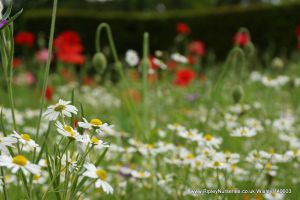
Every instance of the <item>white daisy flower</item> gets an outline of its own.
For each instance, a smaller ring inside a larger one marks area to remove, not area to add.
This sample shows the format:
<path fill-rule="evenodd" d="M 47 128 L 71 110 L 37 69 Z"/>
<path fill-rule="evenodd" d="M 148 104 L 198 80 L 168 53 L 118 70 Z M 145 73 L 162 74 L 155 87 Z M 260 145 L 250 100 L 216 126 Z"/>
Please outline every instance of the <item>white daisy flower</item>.
<path fill-rule="evenodd" d="M 131 49 L 130 49 L 128 50 L 127 51 L 125 56 L 125 60 L 129 65 L 129 66 L 133 67 L 139 64 L 139 57 L 136 51 Z"/>
<path fill-rule="evenodd" d="M 75 106 L 71 105 L 68 105 L 72 102 L 68 101 L 65 101 L 60 99 L 58 103 L 54 105 L 49 106 L 45 112 L 44 111 L 43 116 L 47 119 L 51 121 L 57 120 L 57 119 L 61 113 L 62 115 L 63 116 L 71 117 L 73 113 L 74 114 L 76 115 L 78 110 L 77 109 Z"/>
<path fill-rule="evenodd" d="M 133 170 L 131 173 L 131 174 L 134 178 L 143 179 L 150 177 L 151 173 L 150 175 L 150 172 L 146 171 L 139 171 Z"/>
<path fill-rule="evenodd" d="M 110 145 L 99 139 L 95 136 L 91 137 L 90 136 L 86 134 L 87 135 L 85 135 L 80 139 L 78 140 L 81 142 L 85 144 L 89 144 L 93 145 L 94 148 L 99 149 L 106 148 L 110 146 Z"/>
<path fill-rule="evenodd" d="M 17 139 L 11 136 L 7 136 L 7 137 L 0 136 L 0 151 L 5 154 L 9 154 L 8 147 L 10 147 L 14 148 L 13 144 L 17 143 L 18 141 Z"/>
<path fill-rule="evenodd" d="M 171 55 L 171 59 L 179 63 L 186 64 L 188 63 L 188 58 L 184 56 L 179 53 L 174 53 Z"/>
<path fill-rule="evenodd" d="M 83 128 L 86 129 L 90 130 L 94 128 L 95 129 L 97 129 L 104 125 L 102 121 L 100 119 L 94 118 L 89 121 L 91 122 L 89 122 L 84 118 L 83 117 L 83 122 L 78 122 L 78 126 Z"/>
<path fill-rule="evenodd" d="M 0 166 L 4 166 L 12 170 L 12 173 L 16 173 L 17 171 L 22 170 L 24 174 L 27 174 L 29 172 L 33 174 L 40 174 L 41 172 L 41 167 L 38 165 L 30 163 L 27 159 L 27 158 L 22 155 L 18 155 L 14 157 L 12 157 L 5 155 L 1 155 L 0 158 Z"/>
<path fill-rule="evenodd" d="M 283 200 L 284 198 L 284 194 L 279 193 L 275 192 L 271 192 L 271 193 L 264 194 L 264 198 L 267 200 Z"/>
<path fill-rule="evenodd" d="M 211 134 L 205 134 L 204 136 L 200 135 L 198 140 L 199 146 L 203 146 L 204 145 L 206 147 L 210 147 L 219 148 L 219 146 L 222 142 L 222 138 L 212 136 Z"/>
<path fill-rule="evenodd" d="M 263 131 L 263 125 L 262 127 L 261 122 L 256 119 L 252 118 L 249 118 L 245 120 L 245 122 L 246 126 L 250 127 L 256 131 L 259 132 Z"/>
<path fill-rule="evenodd" d="M 298 148 L 294 148 L 296 149 L 289 150 L 285 153 L 285 157 L 287 157 L 289 159 L 298 158 L 296 159 L 300 160 L 300 149 Z"/>
<path fill-rule="evenodd" d="M 58 132 L 62 135 L 71 139 L 79 140 L 80 141 L 82 140 L 82 136 L 78 133 L 79 132 L 71 127 L 72 126 L 67 125 L 63 125 L 61 122 L 57 121 L 55 125 L 56 125 L 57 129 Z"/>
<path fill-rule="evenodd" d="M 17 139 L 18 141 L 26 147 L 28 147 L 32 149 L 33 148 L 38 148 L 39 146 L 35 141 L 31 139 L 30 135 L 23 133 L 25 134 L 20 134 L 15 131 L 13 131 L 12 137 L 18 138 Z"/>
<path fill-rule="evenodd" d="M 254 129 L 246 127 L 242 127 L 235 129 L 231 134 L 231 136 L 236 137 L 252 137 L 256 135 L 256 131 Z"/>
<path fill-rule="evenodd" d="M 101 187 L 104 192 L 108 194 L 112 194 L 113 193 L 113 189 L 110 184 L 106 182 L 107 176 L 107 174 L 105 170 L 98 168 L 96 168 L 93 164 L 89 163 L 88 163 L 83 166 L 87 169 L 86 170 L 82 175 L 93 179 L 97 179 L 96 183 L 95 181 L 95 186 L 96 188 L 100 188 Z"/>
<path fill-rule="evenodd" d="M 227 165 L 226 160 L 224 154 L 220 153 L 216 153 L 213 157 L 210 163 L 208 163 L 208 166 L 214 169 L 223 169 L 228 168 L 228 163 Z"/>

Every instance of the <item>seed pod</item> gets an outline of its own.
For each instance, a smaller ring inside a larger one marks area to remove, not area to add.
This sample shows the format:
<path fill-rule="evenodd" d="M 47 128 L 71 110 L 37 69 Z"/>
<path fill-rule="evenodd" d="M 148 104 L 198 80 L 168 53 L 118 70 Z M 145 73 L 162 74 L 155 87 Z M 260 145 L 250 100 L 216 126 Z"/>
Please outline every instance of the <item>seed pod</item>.
<path fill-rule="evenodd" d="M 93 65 L 97 71 L 101 73 L 105 70 L 107 66 L 107 62 L 106 58 L 104 54 L 100 52 L 99 52 L 97 53 L 96 53 L 93 57 L 92 61 Z"/>
<path fill-rule="evenodd" d="M 242 87 L 241 86 L 237 86 L 233 91 L 232 95 L 234 102 L 235 103 L 239 103 L 243 97 L 244 95 L 244 91 Z"/>

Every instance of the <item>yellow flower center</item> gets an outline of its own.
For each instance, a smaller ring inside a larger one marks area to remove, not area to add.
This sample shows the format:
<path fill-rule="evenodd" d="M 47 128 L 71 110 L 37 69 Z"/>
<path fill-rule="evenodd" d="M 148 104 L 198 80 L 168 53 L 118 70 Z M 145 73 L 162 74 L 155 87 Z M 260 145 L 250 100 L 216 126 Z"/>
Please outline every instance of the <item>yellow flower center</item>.
<path fill-rule="evenodd" d="M 146 144 L 147 149 L 151 150 L 152 148 L 153 150 L 153 145 L 151 144 Z"/>
<path fill-rule="evenodd" d="M 196 157 L 194 155 L 190 153 L 191 154 L 189 154 L 185 157 L 188 159 L 194 159 Z"/>
<path fill-rule="evenodd" d="M 296 157 L 299 153 L 299 150 L 298 149 L 294 149 L 293 152 Z"/>
<path fill-rule="evenodd" d="M 92 137 L 90 141 L 92 144 L 98 144 L 99 143 L 99 139 L 96 137 Z"/>
<path fill-rule="evenodd" d="M 97 169 L 96 172 L 97 175 L 100 179 L 105 181 L 107 179 L 107 175 L 106 171 L 101 169 Z"/>
<path fill-rule="evenodd" d="M 216 160 L 213 164 L 214 167 L 220 167 L 221 165 L 221 163 L 217 161 Z"/>
<path fill-rule="evenodd" d="M 179 128 L 180 126 L 180 124 L 179 123 L 175 123 L 173 126 L 176 128 Z"/>
<path fill-rule="evenodd" d="M 40 179 L 41 176 L 34 174 L 33 176 L 33 180 L 37 180 L 36 181 Z"/>
<path fill-rule="evenodd" d="M 92 124 L 94 126 L 99 126 L 103 124 L 103 123 L 100 119 L 94 118 L 96 119 L 91 119 L 90 124 Z"/>
<path fill-rule="evenodd" d="M 18 155 L 13 158 L 13 163 L 14 163 L 21 166 L 25 166 L 27 164 L 28 160 L 26 159 L 27 158 L 21 155 Z"/>
<path fill-rule="evenodd" d="M 204 137 L 205 140 L 210 141 L 213 139 L 212 135 L 208 134 L 207 133 Z"/>
<path fill-rule="evenodd" d="M 271 163 L 267 163 L 265 166 L 266 170 L 269 171 L 272 169 L 272 164 Z"/>
<path fill-rule="evenodd" d="M 232 171 L 236 171 L 237 167 L 236 165 L 231 165 L 231 167 Z"/>
<path fill-rule="evenodd" d="M 144 172 L 140 172 L 138 173 L 140 177 L 144 177 L 145 175 L 145 173 Z"/>
<path fill-rule="evenodd" d="M 30 141 L 31 139 L 30 135 L 26 134 L 21 134 L 21 138 L 27 141 Z"/>
<path fill-rule="evenodd" d="M 73 128 L 67 125 L 65 127 L 64 125 L 64 130 L 70 134 L 70 137 L 74 137 L 75 136 L 75 132 L 74 132 Z"/>
<path fill-rule="evenodd" d="M 249 132 L 245 129 L 242 129 L 240 133 L 242 134 L 240 135 L 245 135 Z"/>
<path fill-rule="evenodd" d="M 188 136 L 191 136 L 189 137 L 193 136 L 192 132 L 189 131 L 188 134 Z"/>
<path fill-rule="evenodd" d="M 198 167 L 202 166 L 202 162 L 198 161 L 196 161 L 196 166 Z"/>
<path fill-rule="evenodd" d="M 60 112 L 65 109 L 65 106 L 63 105 L 57 105 L 54 109 L 54 111 L 59 112 Z"/>

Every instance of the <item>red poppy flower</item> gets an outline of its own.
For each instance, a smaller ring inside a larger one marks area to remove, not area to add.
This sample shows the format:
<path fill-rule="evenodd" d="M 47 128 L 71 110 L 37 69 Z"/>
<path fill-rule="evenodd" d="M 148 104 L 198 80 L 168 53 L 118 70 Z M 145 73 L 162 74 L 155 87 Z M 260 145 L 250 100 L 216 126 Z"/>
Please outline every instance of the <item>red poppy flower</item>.
<path fill-rule="evenodd" d="M 15 43 L 18 45 L 24 45 L 28 47 L 29 48 L 33 47 L 33 46 L 35 42 L 35 37 L 33 33 L 29 32 L 20 32 L 16 35 L 15 39 Z"/>
<path fill-rule="evenodd" d="M 297 25 L 296 32 L 296 36 L 299 37 L 300 37 L 300 24 L 298 27 Z"/>
<path fill-rule="evenodd" d="M 176 78 L 174 82 L 175 85 L 180 86 L 188 86 L 196 77 L 196 72 L 195 72 L 192 70 L 188 68 L 184 69 L 181 69 L 176 72 Z"/>
<path fill-rule="evenodd" d="M 188 51 L 192 54 L 200 56 L 203 56 L 205 53 L 205 46 L 203 41 L 199 40 L 191 42 L 188 46 Z"/>
<path fill-rule="evenodd" d="M 62 33 L 54 40 L 54 45 L 57 51 L 57 57 L 61 62 L 73 64 L 78 64 L 80 65 L 84 63 L 85 59 L 86 58 L 82 55 L 83 47 L 80 37 L 77 32 L 71 31 L 66 31 Z"/>
<path fill-rule="evenodd" d="M 233 38 L 234 45 L 239 45 L 243 47 L 245 47 L 249 41 L 249 38 L 246 32 L 239 32 L 235 34 Z"/>
<path fill-rule="evenodd" d="M 185 23 L 177 23 L 176 28 L 178 34 L 187 35 L 191 33 L 191 30 L 189 26 Z"/>
<path fill-rule="evenodd" d="M 46 89 L 45 95 L 45 99 L 48 101 L 51 101 L 53 96 L 53 88 L 51 86 L 47 86 Z"/>

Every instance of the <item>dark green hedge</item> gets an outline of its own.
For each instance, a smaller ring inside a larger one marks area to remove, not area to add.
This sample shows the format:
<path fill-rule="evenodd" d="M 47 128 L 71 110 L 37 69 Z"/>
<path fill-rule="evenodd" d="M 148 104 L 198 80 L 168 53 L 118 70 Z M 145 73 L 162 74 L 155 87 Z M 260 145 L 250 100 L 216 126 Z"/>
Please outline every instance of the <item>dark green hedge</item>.
<path fill-rule="evenodd" d="M 118 51 L 123 52 L 129 48 L 141 50 L 143 32 L 148 31 L 151 37 L 151 49 L 168 49 L 174 40 L 175 34 L 175 24 L 178 22 L 185 22 L 189 24 L 193 31 L 191 37 L 195 39 L 201 39 L 205 41 L 208 48 L 213 48 L 219 57 L 224 57 L 232 45 L 232 37 L 239 27 L 244 26 L 250 29 L 254 43 L 261 48 L 266 48 L 275 43 L 278 51 L 290 51 L 296 48 L 295 28 L 300 22 L 300 4 L 280 7 L 273 7 L 259 6 L 247 8 L 237 7 L 227 7 L 207 10 L 175 11 L 162 13 L 112 12 L 99 12 L 92 10 L 72 10 L 62 9 L 58 11 L 57 29 L 57 33 L 67 29 L 76 30 L 81 34 L 86 47 L 87 52 L 94 52 L 94 36 L 97 25 L 101 22 L 107 22 L 111 25 L 116 42 Z M 16 26 L 18 30 L 29 30 L 35 32 L 49 32 L 51 10 L 27 10 L 17 22 Z"/>

